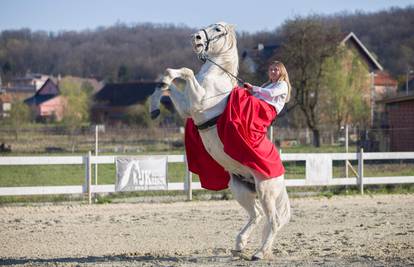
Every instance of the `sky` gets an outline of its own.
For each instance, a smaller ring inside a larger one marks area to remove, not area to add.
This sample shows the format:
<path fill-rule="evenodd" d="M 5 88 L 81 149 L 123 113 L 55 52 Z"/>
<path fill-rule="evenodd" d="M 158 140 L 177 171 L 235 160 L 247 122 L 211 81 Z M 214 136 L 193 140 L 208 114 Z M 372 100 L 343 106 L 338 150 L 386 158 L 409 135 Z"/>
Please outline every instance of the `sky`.
<path fill-rule="evenodd" d="M 414 0 L 309 0 L 290 0 L 286 1 L 272 0 L 206 0 L 202 1 L 190 0 L 72 0 L 0 0 L 0 31 L 14 29 L 28 28 L 34 31 L 40 30 L 57 32 L 71 30 L 79 31 L 88 29 L 93 30 L 101 26 L 107 27 L 119 23 L 124 23 L 128 25 L 133 25 L 141 23 L 174 24 L 180 26 L 184 25 L 193 28 L 200 28 L 219 21 L 235 24 L 237 30 L 253 33 L 260 31 L 270 31 L 280 26 L 286 19 L 313 14 L 327 15 L 345 11 L 351 13 L 358 11 L 369 13 L 387 9 L 391 7 L 399 7 L 403 8 L 414 4 Z"/>

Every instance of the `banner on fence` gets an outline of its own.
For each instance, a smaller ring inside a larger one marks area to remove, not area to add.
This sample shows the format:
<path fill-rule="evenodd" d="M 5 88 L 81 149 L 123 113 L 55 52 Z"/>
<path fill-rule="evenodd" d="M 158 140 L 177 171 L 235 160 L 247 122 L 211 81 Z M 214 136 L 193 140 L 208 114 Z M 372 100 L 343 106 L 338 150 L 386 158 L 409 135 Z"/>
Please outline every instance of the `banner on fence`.
<path fill-rule="evenodd" d="M 165 190 L 168 188 L 166 176 L 167 176 L 167 156 L 143 156 L 141 157 L 116 157 L 116 178 L 115 191 L 127 191 L 150 190 Z"/>

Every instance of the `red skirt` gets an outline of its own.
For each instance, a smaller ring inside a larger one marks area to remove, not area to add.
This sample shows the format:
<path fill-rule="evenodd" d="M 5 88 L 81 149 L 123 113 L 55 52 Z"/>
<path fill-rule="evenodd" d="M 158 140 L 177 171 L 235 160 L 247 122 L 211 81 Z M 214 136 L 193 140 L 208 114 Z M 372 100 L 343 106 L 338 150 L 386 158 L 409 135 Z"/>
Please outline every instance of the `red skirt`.
<path fill-rule="evenodd" d="M 219 137 L 224 146 L 224 151 L 235 160 L 261 174 L 264 179 L 281 176 L 285 171 L 278 152 L 276 148 L 273 144 L 267 137 L 267 129 L 276 117 L 276 111 L 273 106 L 253 96 L 246 90 L 239 87 L 235 87 L 229 97 L 228 103 L 223 113 L 217 121 L 217 129 Z M 200 181 L 203 188 L 214 190 L 221 190 L 228 188 L 229 175 L 222 166 L 217 163 L 208 153 L 203 146 L 201 138 L 191 118 L 186 121 L 185 144 L 189 170 L 199 175 Z"/>

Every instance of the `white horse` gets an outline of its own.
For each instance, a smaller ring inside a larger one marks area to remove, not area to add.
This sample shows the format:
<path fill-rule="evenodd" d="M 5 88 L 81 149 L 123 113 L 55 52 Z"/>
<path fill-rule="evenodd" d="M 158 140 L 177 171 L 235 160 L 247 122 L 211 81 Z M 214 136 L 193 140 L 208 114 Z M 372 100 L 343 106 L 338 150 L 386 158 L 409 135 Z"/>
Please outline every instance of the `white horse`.
<path fill-rule="evenodd" d="M 152 115 L 159 104 L 163 90 L 170 90 L 170 97 L 178 112 L 183 118 L 192 118 L 196 125 L 201 125 L 220 115 L 224 110 L 230 93 L 237 83 L 236 78 L 238 71 L 238 55 L 235 30 L 233 25 L 221 22 L 212 25 L 193 34 L 191 39 L 194 52 L 201 58 L 209 58 L 202 66 L 200 71 L 195 76 L 192 70 L 187 68 L 175 69 L 167 69 L 162 80 L 163 84 L 162 88 L 157 88 L 151 97 Z M 217 127 L 214 125 L 199 131 L 201 138 L 206 149 L 213 158 L 230 173 L 231 178 L 229 185 L 236 200 L 248 212 L 249 220 L 237 236 L 234 254 L 243 255 L 243 250 L 246 246 L 249 236 L 264 214 L 266 219 L 262 244 L 252 257 L 252 261 L 272 256 L 272 247 L 275 236 L 279 229 L 290 220 L 290 205 L 283 176 L 267 179 L 263 179 L 262 175 L 248 167 L 244 166 L 226 154 L 223 150 L 223 145 L 218 135 Z M 176 77 L 186 80 L 186 85 L 183 92 L 177 89 L 172 82 Z"/>

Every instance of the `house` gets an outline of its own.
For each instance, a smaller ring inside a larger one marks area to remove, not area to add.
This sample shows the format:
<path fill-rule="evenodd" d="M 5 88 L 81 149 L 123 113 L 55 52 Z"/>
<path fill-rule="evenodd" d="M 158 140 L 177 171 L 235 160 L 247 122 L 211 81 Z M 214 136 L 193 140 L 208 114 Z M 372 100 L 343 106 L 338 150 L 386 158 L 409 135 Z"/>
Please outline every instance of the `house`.
<path fill-rule="evenodd" d="M 9 117 L 10 115 L 12 100 L 10 94 L 6 93 L 5 89 L 2 88 L 2 81 L 0 76 L 0 119 L 3 118 Z"/>
<path fill-rule="evenodd" d="M 391 76 L 388 72 L 384 71 L 376 71 L 374 77 L 374 90 L 375 90 L 374 94 L 376 98 L 376 101 L 396 94 L 397 93 L 398 85 L 398 81 Z"/>
<path fill-rule="evenodd" d="M 12 100 L 11 95 L 5 92 L 0 90 L 0 119 L 5 118 L 10 116 L 11 108 L 12 104 Z"/>
<path fill-rule="evenodd" d="M 386 98 L 380 101 L 385 105 L 385 113 L 387 118 L 388 126 L 387 124 L 388 140 L 388 150 L 393 151 L 414 151 L 414 93 L 412 92 L 407 95 L 406 92 L 402 92 L 394 96 Z"/>
<path fill-rule="evenodd" d="M 114 83 L 108 83 L 98 92 L 94 96 L 94 103 L 91 112 L 91 118 L 93 122 L 98 123 L 106 122 L 112 124 L 122 123 L 126 117 L 129 109 L 131 107 L 138 104 L 144 104 L 160 83 L 149 81 L 140 81 L 138 82 Z M 170 110 L 173 109 L 171 100 L 168 95 L 164 95 L 160 102 Z"/>
<path fill-rule="evenodd" d="M 20 77 L 16 77 L 12 79 L 6 84 L 4 85 L 4 89 L 10 94 L 13 100 L 23 100 L 31 96 L 36 93 L 50 77 L 48 75 L 28 73 L 24 76 Z"/>
<path fill-rule="evenodd" d="M 26 75 L 22 77 L 18 77 L 14 78 L 11 80 L 11 84 L 16 87 L 19 87 L 30 86 L 34 87 L 36 91 L 40 89 L 43 85 L 50 77 L 49 75 L 34 73 L 27 73 Z"/>
<path fill-rule="evenodd" d="M 263 43 L 259 43 L 257 46 L 250 50 L 244 50 L 241 56 L 242 62 L 246 67 L 248 72 L 253 73 L 257 72 L 259 67 L 258 62 L 264 62 L 273 56 L 273 55 L 278 48 L 281 46 L 277 44 L 265 45 Z"/>
<path fill-rule="evenodd" d="M 23 101 L 31 108 L 33 116 L 38 120 L 43 121 L 54 120 L 58 121 L 62 120 L 64 111 L 64 100 L 60 93 L 58 86 L 49 78 L 41 87 L 41 88 L 37 90 L 35 94 Z"/>

